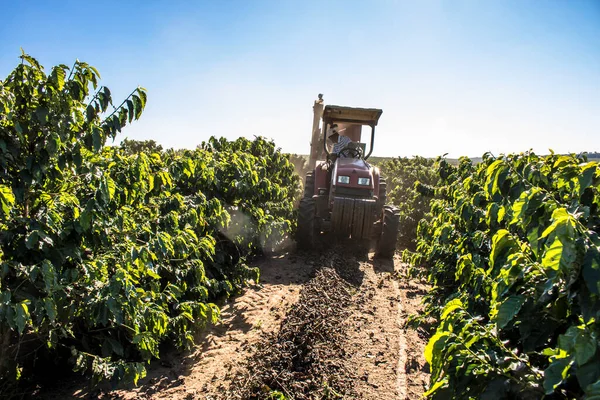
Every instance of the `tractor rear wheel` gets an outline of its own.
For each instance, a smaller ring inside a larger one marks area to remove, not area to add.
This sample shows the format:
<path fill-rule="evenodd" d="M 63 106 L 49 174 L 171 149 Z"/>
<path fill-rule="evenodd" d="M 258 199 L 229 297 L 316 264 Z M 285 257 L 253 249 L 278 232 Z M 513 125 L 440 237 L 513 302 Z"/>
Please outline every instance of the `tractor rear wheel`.
<path fill-rule="evenodd" d="M 298 216 L 296 238 L 298 249 L 305 250 L 311 250 L 314 246 L 316 234 L 316 224 L 315 217 L 316 211 L 315 200 L 312 198 L 304 198 L 301 199 L 298 211 Z"/>
<path fill-rule="evenodd" d="M 387 205 L 383 208 L 382 228 L 381 235 L 377 243 L 376 252 L 376 257 L 381 258 L 392 258 L 395 251 L 400 222 L 399 217 L 399 210 L 395 207 Z"/>
<path fill-rule="evenodd" d="M 307 172 L 305 179 L 304 190 L 304 198 L 311 198 L 314 194 L 314 172 L 310 171 L 312 172 Z"/>

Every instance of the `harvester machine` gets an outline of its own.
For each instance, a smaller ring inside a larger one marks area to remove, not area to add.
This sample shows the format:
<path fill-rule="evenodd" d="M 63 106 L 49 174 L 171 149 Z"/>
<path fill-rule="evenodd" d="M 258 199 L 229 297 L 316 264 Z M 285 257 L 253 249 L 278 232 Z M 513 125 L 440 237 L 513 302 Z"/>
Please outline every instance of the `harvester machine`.
<path fill-rule="evenodd" d="M 386 182 L 377 167 L 371 165 L 367 161 L 373 150 L 376 126 L 382 113 L 381 109 L 347 107 L 323 104 L 322 94 L 314 105 L 313 133 L 309 161 L 309 171 L 305 176 L 304 195 L 299 204 L 297 231 L 297 244 L 300 249 L 311 249 L 328 235 L 350 240 L 359 246 L 374 248 L 377 257 L 391 258 L 394 254 L 399 226 L 399 213 L 397 208 L 386 204 Z M 369 150 L 366 154 L 366 144 L 361 142 L 362 126 L 371 127 Z M 348 144 L 344 147 L 334 146 L 338 141 L 339 135 L 349 137 L 339 142 Z"/>

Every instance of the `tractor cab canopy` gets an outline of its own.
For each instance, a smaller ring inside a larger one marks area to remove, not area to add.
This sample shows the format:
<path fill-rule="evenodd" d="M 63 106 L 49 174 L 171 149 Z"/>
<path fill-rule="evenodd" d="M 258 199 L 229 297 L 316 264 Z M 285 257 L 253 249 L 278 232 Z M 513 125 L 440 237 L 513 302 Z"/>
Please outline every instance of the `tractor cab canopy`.
<path fill-rule="evenodd" d="M 367 159 L 371 154 L 373 150 L 374 142 L 375 127 L 383 111 L 381 109 L 367 108 L 360 108 L 330 105 L 326 105 L 323 112 L 323 132 L 326 133 L 333 124 L 337 124 L 340 131 L 345 131 L 344 135 L 349 137 L 352 141 L 360 144 L 364 155 L 366 148 L 366 144 L 361 143 L 361 136 L 362 126 L 366 125 L 371 127 L 371 140 L 370 151 L 363 159 Z M 326 136 L 323 141 L 325 153 L 329 155 L 326 143 Z"/>
<path fill-rule="evenodd" d="M 379 119 L 382 113 L 382 109 L 363 108 L 359 108 L 331 105 L 326 105 L 323 112 L 323 120 L 325 125 L 331 125 L 335 123 L 367 125 L 372 127 L 377 125 Z"/>

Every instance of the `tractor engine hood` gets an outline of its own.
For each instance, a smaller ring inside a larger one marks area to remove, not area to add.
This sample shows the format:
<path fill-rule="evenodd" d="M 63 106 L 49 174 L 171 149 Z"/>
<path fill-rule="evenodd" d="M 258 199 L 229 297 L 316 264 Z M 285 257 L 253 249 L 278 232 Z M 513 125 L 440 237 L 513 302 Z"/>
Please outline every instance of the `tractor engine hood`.
<path fill-rule="evenodd" d="M 340 187 L 348 187 L 374 190 L 373 167 L 364 160 L 355 158 L 339 158 L 336 163 L 333 173 L 333 185 Z M 350 178 L 340 182 L 339 176 Z"/>

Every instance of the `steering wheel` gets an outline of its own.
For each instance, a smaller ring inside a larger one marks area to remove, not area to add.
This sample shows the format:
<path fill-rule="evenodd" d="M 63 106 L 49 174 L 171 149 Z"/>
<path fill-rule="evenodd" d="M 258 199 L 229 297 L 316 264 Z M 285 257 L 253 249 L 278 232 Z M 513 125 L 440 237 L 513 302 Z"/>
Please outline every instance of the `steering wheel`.
<path fill-rule="evenodd" d="M 362 158 L 362 150 L 360 147 L 354 148 L 348 147 L 346 147 L 340 151 L 339 154 L 341 156 L 343 155 L 348 158 Z"/>

